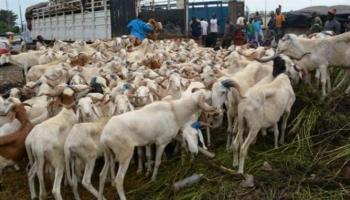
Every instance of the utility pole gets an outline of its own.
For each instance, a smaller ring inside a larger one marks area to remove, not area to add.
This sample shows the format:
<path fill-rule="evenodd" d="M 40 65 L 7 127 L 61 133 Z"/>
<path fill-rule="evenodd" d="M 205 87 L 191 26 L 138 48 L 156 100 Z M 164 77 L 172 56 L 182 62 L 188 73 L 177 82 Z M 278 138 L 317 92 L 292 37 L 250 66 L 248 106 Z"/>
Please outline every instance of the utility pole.
<path fill-rule="evenodd" d="M 188 38 L 189 26 L 189 9 L 188 0 L 184 0 L 184 4 L 185 16 L 185 30 L 186 38 Z"/>
<path fill-rule="evenodd" d="M 267 0 L 265 0 L 265 12 L 264 16 L 265 14 L 264 19 L 264 26 L 267 27 Z"/>
<path fill-rule="evenodd" d="M 8 0 L 5 1 L 6 5 L 6 10 L 10 10 L 8 8 Z"/>
<path fill-rule="evenodd" d="M 19 8 L 20 20 L 21 30 L 20 28 L 21 32 L 23 32 L 23 26 L 22 13 L 21 7 L 19 3 L 19 0 L 18 0 Z"/>

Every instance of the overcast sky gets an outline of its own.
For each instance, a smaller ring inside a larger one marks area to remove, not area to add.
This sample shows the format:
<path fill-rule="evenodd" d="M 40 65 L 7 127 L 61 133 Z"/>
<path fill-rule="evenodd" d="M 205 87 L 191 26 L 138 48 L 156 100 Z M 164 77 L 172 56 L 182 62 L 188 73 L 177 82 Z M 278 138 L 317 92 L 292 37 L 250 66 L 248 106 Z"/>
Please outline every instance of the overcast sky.
<path fill-rule="evenodd" d="M 267 2 L 267 10 L 269 11 L 274 10 L 280 3 L 282 6 L 283 11 L 296 10 L 313 5 L 313 6 L 318 5 L 350 5 L 350 0 L 266 0 Z M 8 4 L 8 8 L 18 14 L 19 14 L 19 4 L 21 5 L 22 9 L 23 18 L 24 18 L 24 14 L 25 8 L 36 3 L 46 1 L 44 0 L 7 0 Z M 265 8 L 265 0 L 245 0 L 246 4 L 251 12 L 259 10 L 264 10 Z M 6 0 L 0 0 L 0 9 L 6 9 Z M 196 1 L 202 1 L 200 0 L 193 0 Z"/>

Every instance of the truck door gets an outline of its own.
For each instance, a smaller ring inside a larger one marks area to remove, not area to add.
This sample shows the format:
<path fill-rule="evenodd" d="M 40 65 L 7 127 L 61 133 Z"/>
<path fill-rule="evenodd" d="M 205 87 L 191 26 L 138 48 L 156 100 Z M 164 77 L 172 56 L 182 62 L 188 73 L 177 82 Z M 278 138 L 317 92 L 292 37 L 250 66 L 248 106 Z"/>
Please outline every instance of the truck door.
<path fill-rule="evenodd" d="M 136 18 L 136 0 L 111 0 L 110 4 L 111 20 L 111 25 L 112 37 L 115 37 L 128 34 L 128 32 L 127 25 L 129 21 L 135 18 Z"/>

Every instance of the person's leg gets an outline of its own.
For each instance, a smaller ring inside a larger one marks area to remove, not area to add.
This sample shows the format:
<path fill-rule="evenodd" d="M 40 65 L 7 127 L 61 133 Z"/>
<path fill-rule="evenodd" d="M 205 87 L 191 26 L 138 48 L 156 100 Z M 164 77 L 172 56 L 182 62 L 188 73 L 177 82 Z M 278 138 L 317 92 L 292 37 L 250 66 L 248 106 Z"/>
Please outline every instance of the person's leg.
<path fill-rule="evenodd" d="M 202 45 L 205 46 L 206 40 L 206 35 L 202 35 Z"/>
<path fill-rule="evenodd" d="M 217 33 L 213 33 L 213 47 L 216 47 L 217 43 Z"/>
<path fill-rule="evenodd" d="M 264 35 L 263 30 L 260 30 L 260 31 L 261 40 L 264 41 L 265 37 L 264 39 Z"/>

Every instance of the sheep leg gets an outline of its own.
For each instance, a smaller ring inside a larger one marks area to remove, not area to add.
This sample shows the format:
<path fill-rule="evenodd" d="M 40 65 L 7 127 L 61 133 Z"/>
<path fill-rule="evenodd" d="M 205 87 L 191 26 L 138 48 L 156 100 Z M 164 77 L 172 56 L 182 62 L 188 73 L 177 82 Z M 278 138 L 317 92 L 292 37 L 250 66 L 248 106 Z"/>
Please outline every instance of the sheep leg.
<path fill-rule="evenodd" d="M 115 177 L 115 164 L 113 156 L 113 154 L 110 154 L 110 159 L 109 157 L 110 161 L 110 169 L 111 183 L 112 186 L 116 186 L 114 184 L 114 181 L 112 181 Z"/>
<path fill-rule="evenodd" d="M 233 154 L 233 167 L 237 167 L 239 163 L 239 148 L 240 146 L 243 142 L 244 127 L 239 127 L 237 135 L 232 144 Z"/>
<path fill-rule="evenodd" d="M 148 145 L 146 147 L 146 153 L 147 165 L 147 169 L 146 176 L 149 176 L 152 170 L 151 163 L 151 147 L 152 146 Z"/>
<path fill-rule="evenodd" d="M 328 75 L 327 70 L 327 65 L 321 65 L 320 68 L 321 79 L 322 91 L 322 95 L 325 96 L 326 96 L 326 86 L 328 77 L 327 73 Z"/>
<path fill-rule="evenodd" d="M 320 86 L 321 74 L 320 69 L 316 69 L 315 76 L 317 88 L 321 87 Z"/>
<path fill-rule="evenodd" d="M 285 113 L 282 120 L 281 134 L 280 143 L 281 144 L 283 145 L 284 143 L 285 137 L 285 133 L 287 125 L 288 117 L 289 119 L 290 112 L 285 112 Z"/>
<path fill-rule="evenodd" d="M 35 189 L 35 175 L 38 167 L 37 166 L 37 162 L 34 162 L 28 173 L 28 179 L 29 187 L 30 191 L 31 199 L 36 199 L 37 197 L 37 195 Z"/>
<path fill-rule="evenodd" d="M 203 149 L 207 150 L 207 148 L 204 141 L 203 135 L 200 129 L 198 131 L 198 136 L 199 140 L 202 145 Z"/>
<path fill-rule="evenodd" d="M 232 131 L 230 139 L 228 139 L 227 143 L 228 147 L 226 147 L 228 151 L 231 151 L 232 150 L 232 146 L 233 142 L 235 139 L 235 135 L 237 135 L 238 129 L 238 121 L 235 117 L 234 124 L 233 131 Z"/>
<path fill-rule="evenodd" d="M 85 169 L 83 177 L 82 184 L 85 188 L 86 189 L 97 198 L 98 198 L 98 192 L 93 186 L 91 183 L 91 179 L 93 172 L 95 164 L 95 160 L 97 159 L 92 159 L 86 163 Z"/>
<path fill-rule="evenodd" d="M 161 159 L 165 148 L 167 146 L 163 144 L 164 145 L 157 145 L 156 155 L 155 162 L 154 170 L 152 176 L 151 181 L 155 181 L 156 180 L 157 172 L 158 174 L 158 169 L 161 163 Z"/>
<path fill-rule="evenodd" d="M 104 187 L 108 171 L 109 166 L 110 168 L 110 163 L 112 160 L 110 158 L 109 152 L 108 154 L 108 149 L 105 149 L 104 155 L 104 159 L 105 161 L 104 166 L 101 172 L 100 171 L 99 180 L 99 189 L 98 200 L 102 200 L 104 199 L 103 194 Z"/>
<path fill-rule="evenodd" d="M 210 127 L 207 126 L 206 129 L 207 141 L 207 145 L 208 147 L 211 146 L 211 138 Z M 209 122 L 207 114 L 204 114 L 205 120 L 207 122 Z"/>
<path fill-rule="evenodd" d="M 52 192 L 52 193 L 55 198 L 55 200 L 63 200 L 61 194 L 61 184 L 64 173 L 64 166 L 58 166 L 55 170 L 55 178 L 53 187 Z"/>
<path fill-rule="evenodd" d="M 278 124 L 276 123 L 273 128 L 274 128 L 274 148 L 277 149 L 278 149 L 278 141 L 279 135 Z M 256 140 L 256 137 L 255 138 Z"/>
<path fill-rule="evenodd" d="M 237 167 L 239 162 L 238 152 L 239 148 L 239 143 L 238 139 L 240 138 L 236 137 L 233 142 L 232 144 L 233 156 L 233 167 Z M 240 134 L 240 133 L 241 132 L 237 133 Z"/>
<path fill-rule="evenodd" d="M 251 130 L 248 135 L 248 136 L 243 144 L 241 148 L 240 155 L 239 166 L 238 173 L 244 174 L 244 165 L 247 154 L 249 147 L 253 141 L 256 137 L 259 131 L 260 130 Z"/>
<path fill-rule="evenodd" d="M 68 182 L 70 183 L 74 196 L 74 197 L 76 200 L 80 200 L 79 194 L 78 191 L 78 179 L 75 173 L 75 160 L 72 160 L 71 165 L 71 177 L 71 181 Z M 68 170 L 70 170 L 69 168 L 67 168 L 67 172 L 66 172 L 68 175 Z M 69 177 L 68 180 L 70 179 Z"/>
<path fill-rule="evenodd" d="M 227 133 L 227 137 L 226 150 L 229 150 L 230 148 L 230 144 L 231 144 L 233 139 L 232 136 L 232 118 L 231 118 L 229 110 L 228 109 L 226 113 L 227 117 L 228 124 Z"/>
<path fill-rule="evenodd" d="M 117 175 L 115 179 L 115 182 L 119 196 L 120 199 L 122 200 L 126 200 L 126 198 L 123 185 L 126 172 L 127 172 L 129 165 L 133 155 L 133 150 L 129 151 L 131 152 L 123 152 L 127 155 L 125 155 L 125 160 L 120 162 L 119 165 L 118 171 Z"/>
<path fill-rule="evenodd" d="M 37 174 L 39 181 L 39 188 L 40 186 L 39 195 L 39 199 L 42 200 L 46 199 L 47 195 L 46 188 L 45 189 L 44 172 L 44 159 L 43 154 L 42 156 L 38 156 L 37 163 L 38 161 L 38 167 Z"/>
<path fill-rule="evenodd" d="M 332 88 L 331 84 L 331 80 L 329 71 L 327 69 L 327 80 L 328 92 L 331 92 Z"/>
<path fill-rule="evenodd" d="M 137 174 L 141 174 L 143 170 L 143 163 L 142 159 L 143 155 L 143 151 L 142 147 L 137 147 L 138 161 L 138 165 Z"/>
<path fill-rule="evenodd" d="M 206 127 L 207 141 L 207 146 L 209 146 L 210 148 L 211 144 L 211 137 L 210 128 L 208 127 Z"/>

